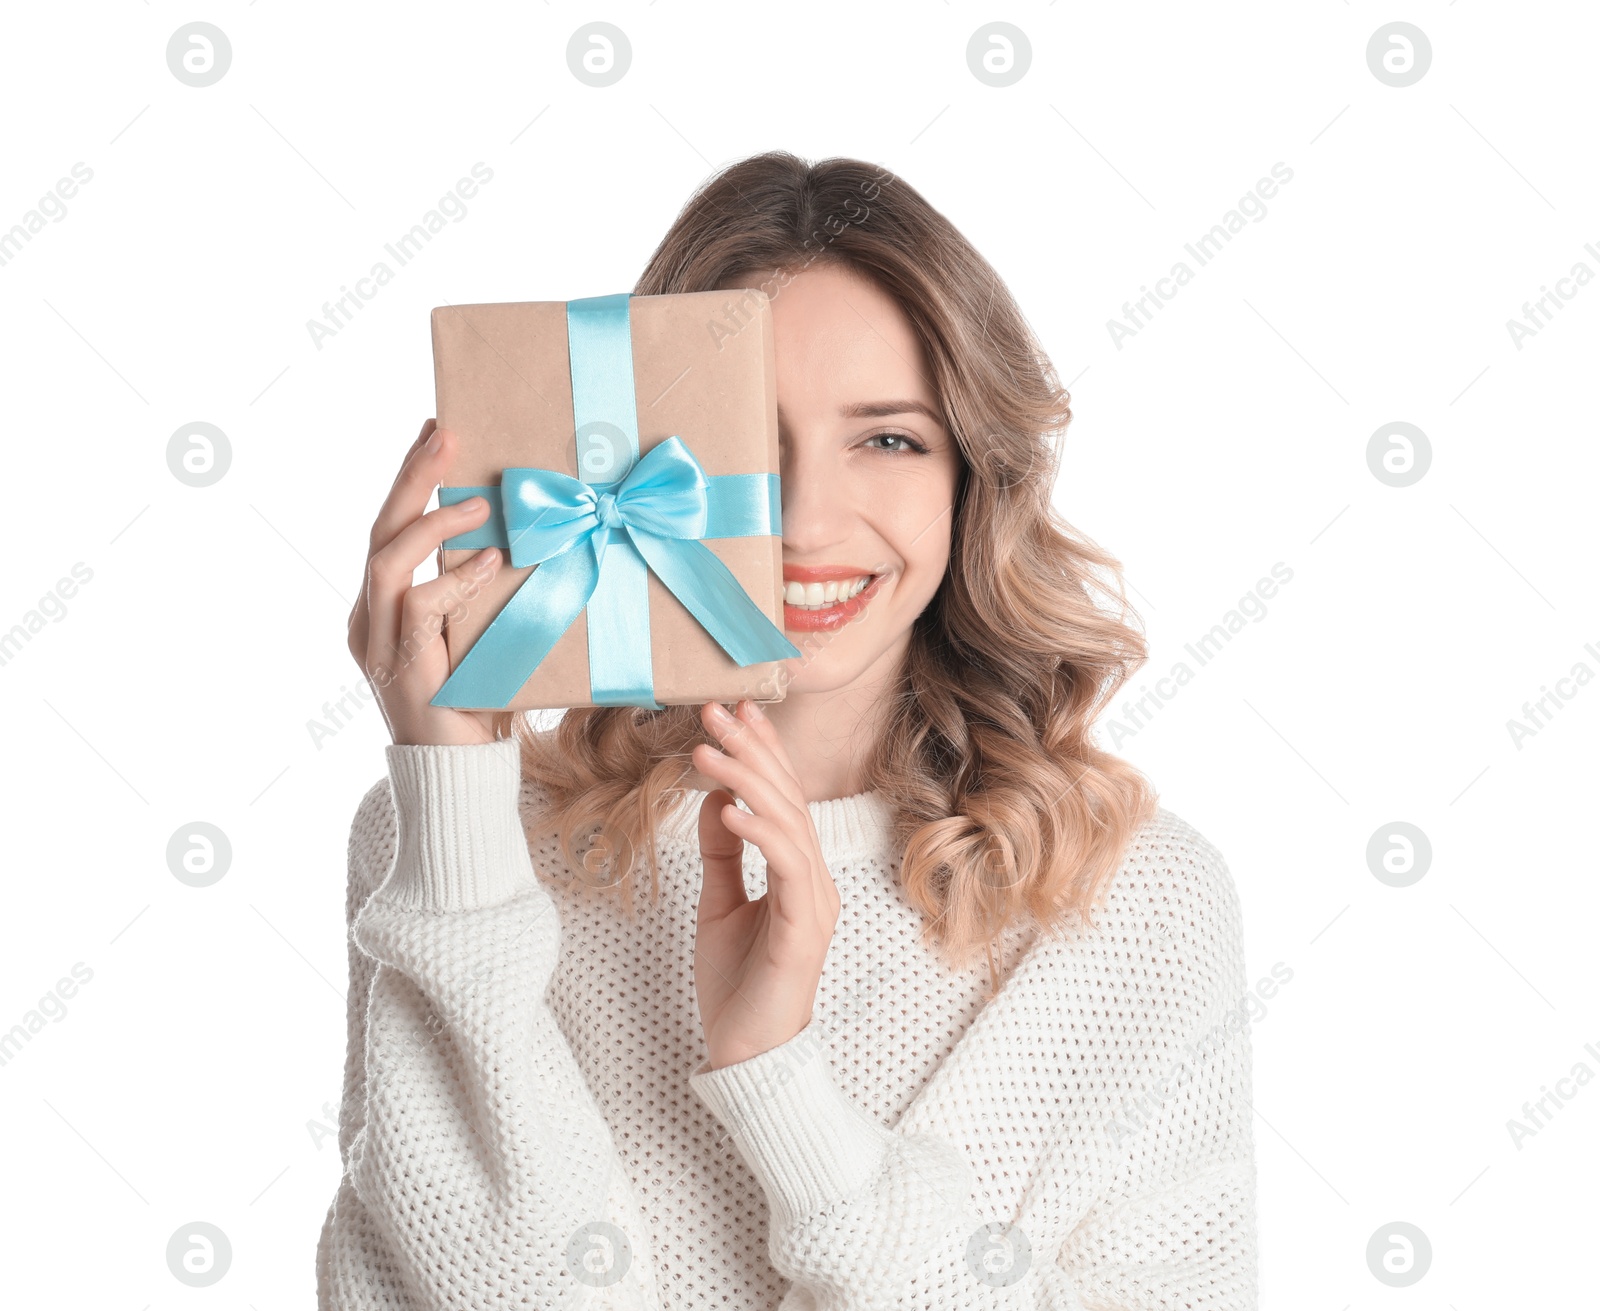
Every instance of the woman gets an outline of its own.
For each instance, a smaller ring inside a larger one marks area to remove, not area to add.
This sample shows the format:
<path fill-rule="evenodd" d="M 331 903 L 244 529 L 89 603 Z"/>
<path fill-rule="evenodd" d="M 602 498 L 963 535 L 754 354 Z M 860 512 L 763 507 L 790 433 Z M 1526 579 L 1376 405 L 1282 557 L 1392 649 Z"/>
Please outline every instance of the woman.
<path fill-rule="evenodd" d="M 395 743 L 354 820 L 350 852 L 350 1034 L 340 1140 L 347 1171 L 318 1244 L 321 1307 L 1255 1307 L 1255 1253 L 1248 1033 L 1214 1030 L 1245 990 L 1237 899 L 1223 858 L 1128 766 L 1090 743 L 1091 721 L 1146 655 L 1138 633 L 1094 603 L 1118 565 L 1053 517 L 1054 437 L 1069 420 L 1068 398 L 997 275 L 949 223 L 901 179 L 853 159 L 806 163 L 776 151 L 729 166 L 695 194 L 651 259 L 635 295 L 759 287 L 772 299 L 781 416 L 785 630 L 801 651 L 769 706 L 572 709 L 545 733 L 512 714 L 468 714 L 428 704 L 449 671 L 437 629 L 455 594 L 501 566 L 493 548 L 427 584 L 410 579 L 441 541 L 483 522 L 483 501 L 422 512 L 452 458 L 454 435 L 425 425 L 376 521 L 350 648 L 375 686 Z"/>

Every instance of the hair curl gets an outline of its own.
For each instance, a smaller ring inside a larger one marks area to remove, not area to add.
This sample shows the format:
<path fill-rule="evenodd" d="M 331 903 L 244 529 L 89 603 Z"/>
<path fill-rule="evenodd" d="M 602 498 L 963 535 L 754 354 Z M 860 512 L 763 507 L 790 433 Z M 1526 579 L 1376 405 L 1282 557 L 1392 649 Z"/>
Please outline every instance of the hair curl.
<path fill-rule="evenodd" d="M 905 312 L 925 347 L 947 426 L 963 457 L 953 513 L 951 563 L 934 599 L 916 620 L 899 682 L 865 769 L 866 786 L 891 800 L 904 894 L 925 914 L 924 932 L 959 970 L 983 947 L 995 985 L 994 946 L 1003 929 L 1026 915 L 1047 932 L 1088 914 L 1114 876 L 1133 832 L 1156 812 L 1158 798 L 1142 772 L 1091 742 L 1092 722 L 1148 654 L 1123 592 L 1120 563 L 1059 518 L 1050 499 L 1058 468 L 1057 442 L 1071 418 L 1070 396 L 996 271 L 922 195 L 886 169 L 847 157 L 809 164 L 787 151 L 770 151 L 734 163 L 709 178 L 687 202 L 642 271 L 633 294 L 655 295 L 747 286 L 751 275 L 776 270 L 779 287 L 821 260 L 875 281 Z M 552 732 L 537 732 L 525 713 L 496 716 L 496 735 L 518 738 L 525 774 L 546 786 L 553 801 L 547 822 L 576 868 L 593 868 L 595 845 L 580 853 L 578 835 L 593 835 L 606 851 L 646 852 L 654 897 L 659 891 L 654 832 L 686 794 L 693 745 L 708 740 L 695 705 L 662 708 L 589 707 L 566 710 Z M 621 891 L 630 913 L 637 861 L 625 858 L 605 886 Z M 1097 594 L 1114 602 L 1115 614 L 1096 604 Z"/>

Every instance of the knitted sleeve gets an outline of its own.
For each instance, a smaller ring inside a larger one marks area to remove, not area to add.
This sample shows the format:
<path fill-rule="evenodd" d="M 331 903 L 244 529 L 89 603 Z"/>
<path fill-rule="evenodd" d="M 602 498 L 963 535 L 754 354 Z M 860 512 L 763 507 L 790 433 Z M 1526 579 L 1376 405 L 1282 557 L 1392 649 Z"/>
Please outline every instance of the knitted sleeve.
<path fill-rule="evenodd" d="M 361 1013 L 361 1059 L 349 1058 L 340 1138 L 346 1171 L 319 1244 L 319 1311 L 376 1311 L 380 1308 L 658 1308 L 655 1272 L 635 1194 L 615 1152 L 610 1132 L 544 997 L 559 954 L 559 913 L 533 872 L 519 811 L 520 759 L 514 741 L 472 746 L 389 746 L 386 751 L 396 832 L 393 864 L 354 916 L 350 1006 Z"/>
<path fill-rule="evenodd" d="M 358 914 L 392 865 L 394 853 L 394 817 L 390 782 L 386 776 L 369 788 L 356 809 L 347 848 L 346 937 L 348 982 L 346 1059 L 338 1123 L 338 1145 L 345 1173 L 324 1221 L 316 1253 L 318 1311 L 377 1304 L 407 1309 L 415 1305 L 396 1280 L 393 1264 L 353 1191 L 348 1174 L 351 1146 L 365 1116 L 365 1075 L 364 1042 L 366 1004 L 376 963 L 355 944 L 350 932 Z"/>
<path fill-rule="evenodd" d="M 779 1311 L 900 1311 L 936 1307 L 951 1311 L 1082 1311 L 1086 1305 L 1060 1276 L 1033 1267 L 1019 1280 L 990 1270 L 998 1226 L 991 1227 L 972 1199 L 974 1178 L 966 1156 L 954 1142 L 935 1132 L 901 1133 L 881 1126 L 837 1088 L 814 1021 L 791 1040 L 743 1062 L 690 1074 L 690 1085 L 719 1119 L 767 1195 L 770 1215 L 768 1253 L 774 1267 L 792 1283 Z"/>
<path fill-rule="evenodd" d="M 1241 916 L 1234 882 L 1220 851 L 1184 824 L 1185 839 L 1153 871 L 1126 912 L 1124 1001 L 1135 1021 L 1128 1026 L 1129 1046 L 1141 1054 L 1129 1066 L 1110 1115 L 1100 1117 L 1110 1149 L 1101 1159 L 1090 1205 L 1059 1248 L 1058 1264 L 1091 1305 L 1132 1309 L 1178 1307 L 1222 1311 L 1254 1311 L 1258 1304 L 1254 1154 L 1252 1129 L 1250 1017 L 1253 1007 L 1244 965 Z"/>
<path fill-rule="evenodd" d="M 1248 1115 L 1249 1046 L 1241 1035 L 1211 1053 L 1134 1128 L 1121 1135 L 1111 1125 L 1119 1104 L 1142 1095 L 1238 1003 L 1242 972 L 1237 906 L 1227 874 L 1194 867 L 1177 880 L 1143 879 L 1145 897 L 1108 914 L 1109 925 L 1087 945 L 1050 947 L 1015 979 L 1029 996 L 1008 989 L 1003 1013 L 1029 1017 L 1010 1032 L 991 1025 L 978 1039 L 987 1049 L 964 1133 L 884 1128 L 838 1088 L 814 1023 L 786 1043 L 740 1063 L 691 1073 L 690 1085 L 723 1124 L 770 1201 L 770 1260 L 791 1283 L 784 1311 L 901 1311 L 928 1307 L 1031 1311 L 1140 1311 L 1175 1308 L 1253 1311 L 1255 1300 L 1253 1165 Z M 1030 1215 L 1000 1218 L 980 1211 L 972 1161 L 983 1151 L 974 1123 L 995 1133 L 1077 1102 L 1075 1138 L 1041 1154 L 1029 1187 Z M 1156 915 L 1173 917 L 1179 930 L 1150 928 Z"/>

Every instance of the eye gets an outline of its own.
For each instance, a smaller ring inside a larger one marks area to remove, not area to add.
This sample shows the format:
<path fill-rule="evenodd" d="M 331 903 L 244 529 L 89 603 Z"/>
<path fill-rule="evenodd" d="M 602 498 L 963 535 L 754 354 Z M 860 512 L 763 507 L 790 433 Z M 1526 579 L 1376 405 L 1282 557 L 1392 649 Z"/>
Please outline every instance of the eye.
<path fill-rule="evenodd" d="M 868 442 L 885 439 L 902 443 L 900 447 L 888 447 L 882 446 L 875 448 L 889 453 L 920 454 L 928 454 L 928 447 L 910 434 L 892 431 L 876 433 L 868 438 Z"/>

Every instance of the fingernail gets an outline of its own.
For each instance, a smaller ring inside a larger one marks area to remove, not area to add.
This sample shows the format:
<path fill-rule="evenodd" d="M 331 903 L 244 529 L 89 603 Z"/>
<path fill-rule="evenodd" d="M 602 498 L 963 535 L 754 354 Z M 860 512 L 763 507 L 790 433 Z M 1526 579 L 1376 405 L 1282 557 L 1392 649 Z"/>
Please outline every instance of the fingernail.
<path fill-rule="evenodd" d="M 735 723 L 734 717 L 719 703 L 713 701 L 710 705 L 713 721 L 724 726 L 729 726 Z"/>
<path fill-rule="evenodd" d="M 441 430 L 436 428 L 429 437 L 425 445 L 425 451 L 429 454 L 435 454 L 440 449 L 441 441 Z"/>
<path fill-rule="evenodd" d="M 753 715 L 759 719 L 765 720 L 766 717 L 760 705 L 753 700 L 747 702 Z"/>

